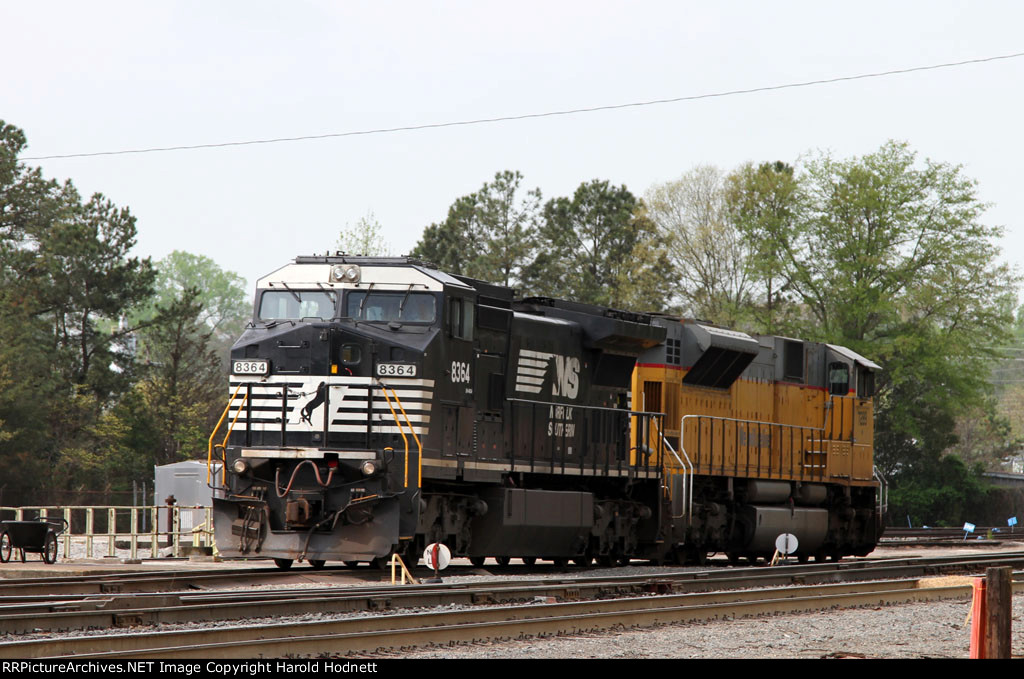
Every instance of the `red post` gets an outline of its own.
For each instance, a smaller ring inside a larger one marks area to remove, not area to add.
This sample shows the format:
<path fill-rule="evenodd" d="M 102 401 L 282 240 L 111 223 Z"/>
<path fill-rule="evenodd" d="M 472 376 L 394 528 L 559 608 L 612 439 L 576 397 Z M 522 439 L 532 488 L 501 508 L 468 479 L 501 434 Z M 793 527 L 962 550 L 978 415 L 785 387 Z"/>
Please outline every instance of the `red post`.
<path fill-rule="evenodd" d="M 973 578 L 973 595 L 971 619 L 970 659 L 986 659 L 986 623 L 987 619 L 986 600 L 986 579 L 980 578 Z"/>

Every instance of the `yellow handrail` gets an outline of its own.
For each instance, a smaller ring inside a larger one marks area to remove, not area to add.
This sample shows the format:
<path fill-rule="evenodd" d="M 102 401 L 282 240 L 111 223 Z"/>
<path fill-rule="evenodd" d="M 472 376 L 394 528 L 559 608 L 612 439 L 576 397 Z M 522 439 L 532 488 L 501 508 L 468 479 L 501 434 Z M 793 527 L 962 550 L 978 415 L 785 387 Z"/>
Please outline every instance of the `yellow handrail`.
<path fill-rule="evenodd" d="M 387 393 L 387 389 L 383 383 L 378 380 L 378 382 L 395 422 L 398 426 L 399 430 L 404 442 L 405 452 L 405 487 L 408 488 L 408 455 L 409 451 L 408 440 L 404 432 L 404 428 L 398 419 Z M 397 395 L 395 395 L 396 400 L 397 402 Z"/>
<path fill-rule="evenodd" d="M 238 420 L 247 401 L 248 393 L 242 399 L 235 416 L 230 425 L 222 443 L 219 446 L 222 452 L 222 485 L 226 485 L 226 446 L 234 427 Z"/>
<path fill-rule="evenodd" d="M 422 487 L 422 444 L 412 425 L 396 392 L 392 388 L 392 393 L 402 413 L 418 447 L 418 469 L 417 488 Z M 408 477 L 408 450 L 406 456 L 406 477 Z"/>
<path fill-rule="evenodd" d="M 208 445 L 207 476 L 207 485 L 210 485 L 210 481 L 214 446 L 213 442 L 222 424 L 234 402 L 239 392 L 245 384 L 241 382 L 232 394 L 214 429 L 209 438 Z M 224 468 L 224 462 L 222 462 L 222 483 L 226 483 L 226 471 Z M 239 414 L 247 399 L 248 394 L 246 392 L 239 407 Z M 237 413 L 234 420 L 237 421 L 238 415 Z M 229 428 L 228 436 L 230 434 L 231 428 Z M 234 421 L 231 426 L 233 428 Z"/>

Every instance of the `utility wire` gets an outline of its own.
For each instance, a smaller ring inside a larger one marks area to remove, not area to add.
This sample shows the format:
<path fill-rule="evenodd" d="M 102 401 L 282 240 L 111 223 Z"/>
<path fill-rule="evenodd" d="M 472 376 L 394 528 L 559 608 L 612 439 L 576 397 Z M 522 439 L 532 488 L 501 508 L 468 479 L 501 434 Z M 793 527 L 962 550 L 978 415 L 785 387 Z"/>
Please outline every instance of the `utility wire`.
<path fill-rule="evenodd" d="M 879 72 L 744 89 L 627 103 L 526 114 L 385 128 L 322 134 L 229 142 L 187 145 L 28 157 L 21 159 L 30 161 L 191 150 L 230 147 L 371 135 L 525 120 L 658 105 L 797 88 L 934 70 L 1022 57 L 1024 52 L 1011 54 Z"/>

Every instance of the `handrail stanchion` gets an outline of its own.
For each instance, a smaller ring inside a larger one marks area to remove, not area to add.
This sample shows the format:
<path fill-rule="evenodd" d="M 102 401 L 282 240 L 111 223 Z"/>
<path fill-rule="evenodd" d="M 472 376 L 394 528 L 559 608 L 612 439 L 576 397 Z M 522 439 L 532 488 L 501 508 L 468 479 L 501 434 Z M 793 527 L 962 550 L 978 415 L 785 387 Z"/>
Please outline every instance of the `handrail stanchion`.
<path fill-rule="evenodd" d="M 378 384 L 383 394 L 394 421 L 398 428 L 404 443 L 405 453 L 405 474 L 404 487 L 408 489 L 408 456 L 409 450 L 408 439 L 405 434 L 404 428 L 398 419 L 387 392 L 386 386 L 378 379 Z"/>
<path fill-rule="evenodd" d="M 396 392 L 393 388 L 391 391 L 411 433 L 417 445 L 418 449 L 417 482 L 417 488 L 422 487 L 422 443 L 415 431 L 403 406 Z M 406 467 L 408 468 L 408 451 L 406 457 Z"/>
<path fill-rule="evenodd" d="M 243 382 L 238 385 L 232 394 L 209 438 L 208 445 L 207 474 L 207 485 L 212 487 L 211 480 L 212 459 L 214 446 L 213 442 L 238 393 L 246 383 Z M 247 392 L 239 408 L 239 414 L 247 399 L 248 394 Z"/>

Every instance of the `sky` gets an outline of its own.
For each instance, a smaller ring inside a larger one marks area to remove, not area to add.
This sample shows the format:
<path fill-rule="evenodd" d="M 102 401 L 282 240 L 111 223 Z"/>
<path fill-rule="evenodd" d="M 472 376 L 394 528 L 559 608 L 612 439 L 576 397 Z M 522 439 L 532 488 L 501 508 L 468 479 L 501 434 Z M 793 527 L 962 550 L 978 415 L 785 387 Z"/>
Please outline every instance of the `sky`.
<path fill-rule="evenodd" d="M 792 163 L 822 150 L 844 158 L 872 153 L 889 139 L 905 141 L 924 158 L 962 166 L 990 207 L 985 220 L 1005 227 L 1004 259 L 1019 266 L 1024 250 L 1024 192 L 1020 188 L 1023 58 L 807 87 L 527 120 L 258 145 L 44 160 L 45 156 L 354 132 L 676 98 L 896 70 L 1024 52 L 1024 3 L 924 1 L 776 2 L 489 2 L 191 1 L 163 2 L 0 2 L 0 119 L 24 129 L 30 144 L 21 157 L 49 177 L 73 182 L 85 196 L 99 191 L 138 217 L 136 254 L 158 259 L 177 249 L 207 256 L 250 283 L 300 255 L 332 251 L 341 229 L 373 213 L 395 255 L 410 251 L 427 225 L 444 220 L 449 205 L 505 170 L 517 170 L 547 198 L 570 195 L 580 183 L 599 178 L 640 195 L 702 163 L 730 170 L 743 163 L 782 160 Z"/>

